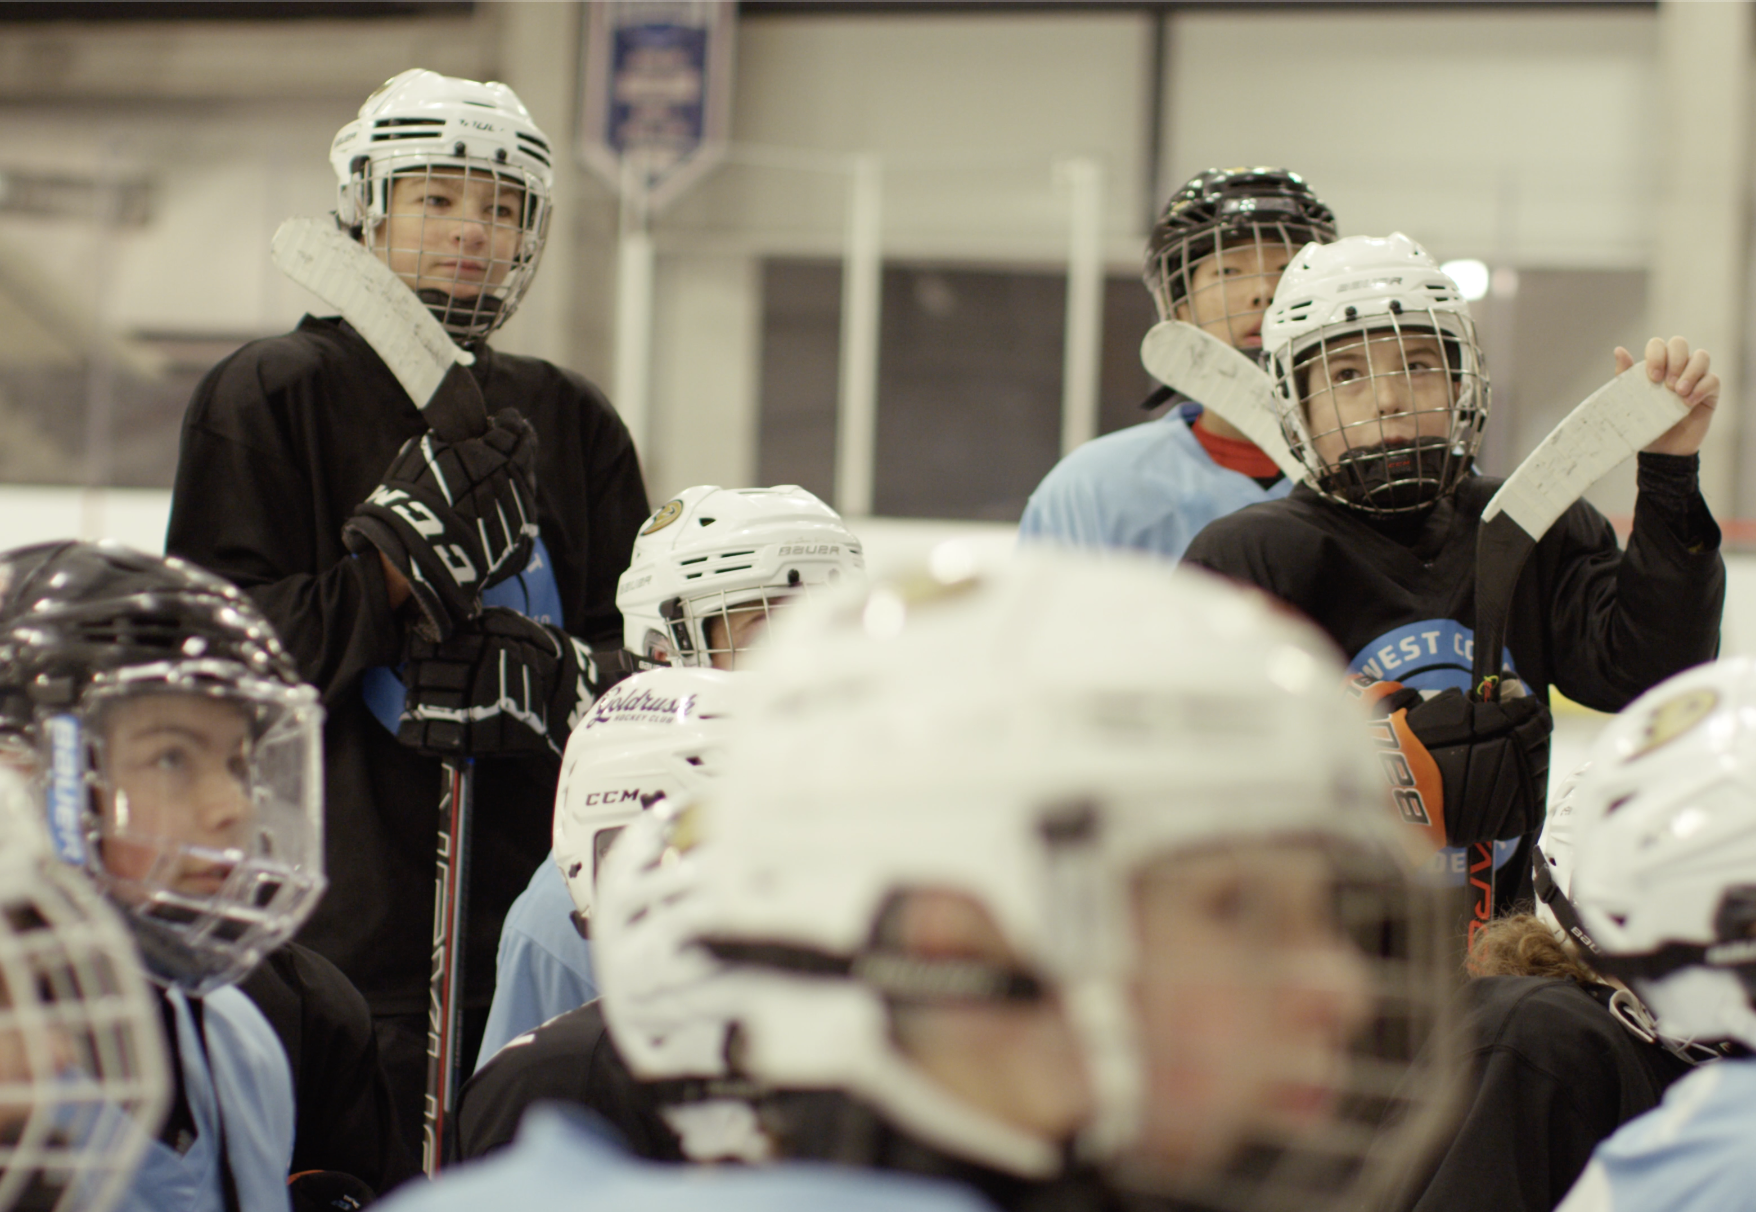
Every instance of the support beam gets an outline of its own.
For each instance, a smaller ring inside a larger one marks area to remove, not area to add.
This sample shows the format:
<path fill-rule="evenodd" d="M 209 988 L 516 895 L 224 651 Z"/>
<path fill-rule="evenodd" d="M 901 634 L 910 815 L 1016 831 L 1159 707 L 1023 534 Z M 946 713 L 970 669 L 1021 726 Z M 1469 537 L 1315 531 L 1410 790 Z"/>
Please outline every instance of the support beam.
<path fill-rule="evenodd" d="M 1098 435 L 1105 263 L 1103 246 L 1104 178 L 1102 164 L 1090 158 L 1077 158 L 1056 166 L 1069 195 L 1069 236 L 1063 374 L 1061 450 L 1063 456 Z"/>
<path fill-rule="evenodd" d="M 1697 3 L 1686 0 L 1662 0 L 1659 6 L 1660 121 L 1652 168 L 1658 195 L 1648 307 L 1650 335 L 1681 335 L 1711 352 L 1724 385 L 1718 414 L 1702 451 L 1702 488 L 1712 511 L 1721 518 L 1732 516 L 1743 403 L 1743 344 L 1749 186 L 1749 75 L 1752 53 L 1752 6 L 1748 3 Z"/>
<path fill-rule="evenodd" d="M 840 383 L 837 414 L 835 495 L 837 508 L 846 518 L 868 516 L 873 511 L 879 340 L 882 284 L 882 165 L 877 154 L 853 156 L 850 166 L 846 248 L 843 271 Z"/>

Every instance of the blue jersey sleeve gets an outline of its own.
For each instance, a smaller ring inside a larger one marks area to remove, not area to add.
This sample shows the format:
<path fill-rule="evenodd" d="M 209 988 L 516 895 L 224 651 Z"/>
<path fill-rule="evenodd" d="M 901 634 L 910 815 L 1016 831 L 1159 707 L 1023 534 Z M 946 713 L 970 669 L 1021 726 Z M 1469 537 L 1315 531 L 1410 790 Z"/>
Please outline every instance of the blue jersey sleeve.
<path fill-rule="evenodd" d="M 1048 473 L 1030 497 L 1020 523 L 1020 543 L 1052 542 L 1084 548 L 1137 550 L 1179 560 L 1196 535 L 1212 521 L 1248 505 L 1285 496 L 1292 486 L 1285 478 L 1266 489 L 1249 477 L 1215 464 L 1180 415 L 1175 413 L 1094 439 L 1069 454 Z"/>
<path fill-rule="evenodd" d="M 1660 1106 L 1626 1124 L 1597 1148 L 1585 1172 L 1559 1207 L 1559 1212 L 1756 1212 L 1756 1104 L 1756 1061 L 1738 1060 L 1707 1064 L 1669 1087 Z"/>
<path fill-rule="evenodd" d="M 562 1013 L 572 1010 L 598 996 L 592 973 L 589 944 L 579 936 L 570 919 L 574 906 L 552 853 L 538 867 L 525 891 L 513 902 L 503 925 L 496 959 L 496 985 L 475 1070 L 479 1070 L 506 1043 Z"/>

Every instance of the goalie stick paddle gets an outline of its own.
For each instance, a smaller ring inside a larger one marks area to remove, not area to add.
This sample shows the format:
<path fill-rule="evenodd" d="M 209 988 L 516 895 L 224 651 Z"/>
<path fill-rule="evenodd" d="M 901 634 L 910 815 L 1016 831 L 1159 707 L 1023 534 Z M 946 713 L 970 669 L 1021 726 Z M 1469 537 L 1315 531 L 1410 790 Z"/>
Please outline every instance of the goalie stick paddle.
<path fill-rule="evenodd" d="M 1154 325 L 1141 343 L 1142 364 L 1153 377 L 1228 421 L 1274 461 L 1293 484 L 1307 479 L 1309 472 L 1287 447 L 1270 379 L 1251 358 L 1201 329 L 1175 319 Z"/>
<path fill-rule="evenodd" d="M 453 442 L 481 436 L 489 427 L 481 390 L 466 368 L 474 363 L 473 355 L 457 346 L 423 303 L 392 269 L 328 220 L 292 218 L 281 223 L 271 242 L 272 261 L 287 277 L 335 308 L 380 357 L 422 412 L 430 427 L 444 441 Z"/>
<path fill-rule="evenodd" d="M 1483 510 L 1476 561 L 1475 624 L 1471 698 L 1487 702 L 1499 698 L 1504 645 L 1515 588 L 1528 556 L 1554 522 L 1598 480 L 1680 421 L 1690 408 L 1663 384 L 1650 381 L 1642 361 L 1612 379 L 1571 411 L 1503 483 Z M 1493 916 L 1494 843 L 1490 841 L 1469 846 L 1469 880 L 1477 895 L 1467 935 L 1470 943 Z"/>
<path fill-rule="evenodd" d="M 336 309 L 390 369 L 440 440 L 454 442 L 482 436 L 490 427 L 480 387 L 468 370 L 475 357 L 455 344 L 413 291 L 385 264 L 328 220 L 291 218 L 279 225 L 271 244 L 273 262 L 285 275 Z M 439 1170 L 446 1120 L 454 1105 L 461 1061 L 464 925 L 467 908 L 467 861 L 473 791 L 473 763 L 462 757 L 442 764 L 429 996 L 428 1065 L 423 1120 L 423 1167 L 430 1176 Z"/>

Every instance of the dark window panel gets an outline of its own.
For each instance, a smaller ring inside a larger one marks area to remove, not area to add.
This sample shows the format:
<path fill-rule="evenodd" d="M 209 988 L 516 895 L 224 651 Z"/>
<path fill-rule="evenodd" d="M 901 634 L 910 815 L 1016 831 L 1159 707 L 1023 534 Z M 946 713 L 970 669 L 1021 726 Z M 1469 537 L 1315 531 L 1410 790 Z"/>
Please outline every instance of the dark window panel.
<path fill-rule="evenodd" d="M 884 273 L 874 510 L 882 516 L 1016 520 L 1031 490 L 1058 458 L 1065 299 L 1064 274 L 893 266 Z"/>
<path fill-rule="evenodd" d="M 793 483 L 833 502 L 841 311 L 841 262 L 769 258 L 763 268 L 761 383 L 758 438 L 758 480 L 763 485 Z"/>

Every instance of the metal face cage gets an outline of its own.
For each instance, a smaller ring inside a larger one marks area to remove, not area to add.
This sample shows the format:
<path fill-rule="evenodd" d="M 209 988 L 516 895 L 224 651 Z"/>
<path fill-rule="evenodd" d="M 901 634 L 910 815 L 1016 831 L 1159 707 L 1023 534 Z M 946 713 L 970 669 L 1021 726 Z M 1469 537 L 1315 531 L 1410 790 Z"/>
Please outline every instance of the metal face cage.
<path fill-rule="evenodd" d="M 479 341 L 510 318 L 528 288 L 544 247 L 551 209 L 548 191 L 533 173 L 512 164 L 465 155 L 460 142 L 453 157 L 434 159 L 431 152 L 356 157 L 353 165 L 354 213 L 364 216 L 360 237 L 368 249 L 387 263 L 425 302 L 445 329 L 458 341 Z"/>
<path fill-rule="evenodd" d="M 1452 490 L 1471 469 L 1488 415 L 1489 384 L 1470 317 L 1453 311 L 1405 310 L 1393 302 L 1387 314 L 1318 327 L 1286 358 L 1277 356 L 1274 369 L 1281 398 L 1298 402 L 1286 420 L 1292 450 L 1312 471 L 1317 489 L 1327 497 L 1365 512 L 1391 514 L 1424 509 Z"/>
<path fill-rule="evenodd" d="M 764 587 L 751 590 L 714 591 L 687 598 L 674 598 L 660 604 L 660 613 L 667 621 L 675 664 L 735 670 L 741 657 L 763 641 L 774 611 L 799 595 L 800 589 Z"/>
<path fill-rule="evenodd" d="M 1147 284 L 1161 317 L 1192 323 L 1236 348 L 1253 353 L 1260 350 L 1262 321 L 1284 269 L 1313 234 L 1304 224 L 1264 222 L 1193 232 L 1157 251 L 1148 265 Z"/>

